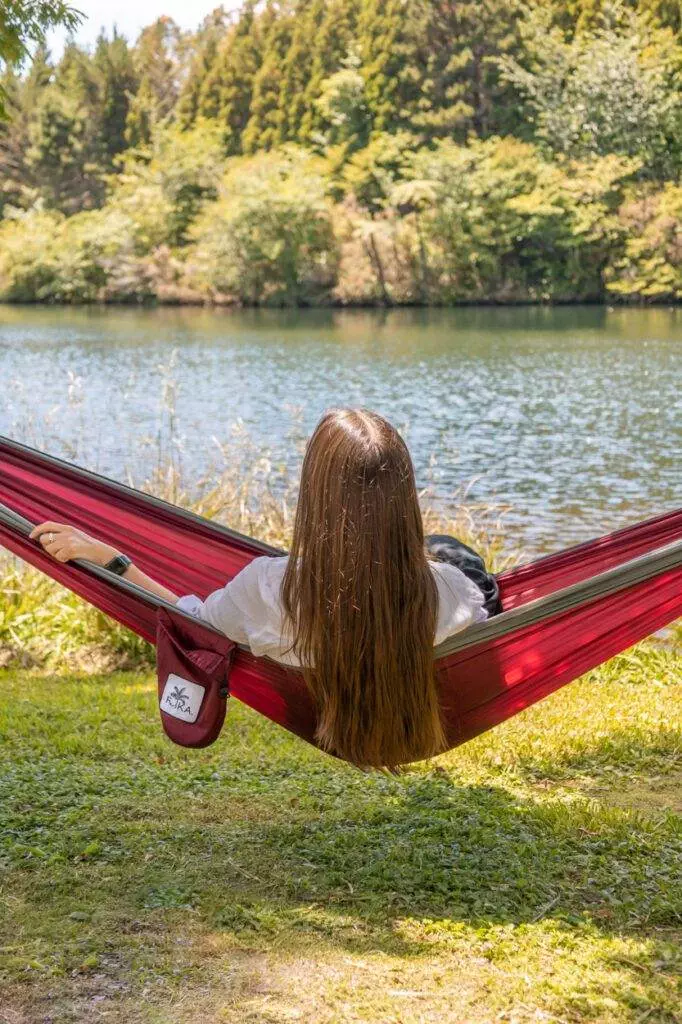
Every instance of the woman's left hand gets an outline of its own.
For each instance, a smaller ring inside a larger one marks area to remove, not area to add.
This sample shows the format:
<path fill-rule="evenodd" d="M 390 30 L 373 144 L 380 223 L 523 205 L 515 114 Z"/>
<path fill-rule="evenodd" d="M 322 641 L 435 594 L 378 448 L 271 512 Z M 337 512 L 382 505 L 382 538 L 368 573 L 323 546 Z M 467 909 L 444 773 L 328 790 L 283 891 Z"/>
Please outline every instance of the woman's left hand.
<path fill-rule="evenodd" d="M 75 559 L 84 559 L 101 566 L 105 565 L 120 553 L 116 548 L 92 537 L 80 530 L 70 525 L 47 521 L 36 526 L 30 533 L 31 538 L 39 541 L 43 548 L 58 561 L 65 562 Z"/>

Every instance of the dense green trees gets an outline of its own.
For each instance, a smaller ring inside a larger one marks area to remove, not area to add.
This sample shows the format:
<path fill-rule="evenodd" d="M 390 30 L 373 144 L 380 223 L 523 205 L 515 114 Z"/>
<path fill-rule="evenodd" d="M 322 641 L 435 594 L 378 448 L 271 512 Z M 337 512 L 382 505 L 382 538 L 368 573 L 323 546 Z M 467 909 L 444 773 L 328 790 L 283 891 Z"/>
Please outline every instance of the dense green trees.
<path fill-rule="evenodd" d="M 30 49 L 43 43 L 46 31 L 59 25 L 73 30 L 80 21 L 80 13 L 62 0 L 4 0 L 0 6 L 0 71 L 16 68 L 22 64 L 30 53 Z M 0 117 L 5 115 L 4 105 L 6 94 L 2 83 L 0 83 Z"/>
<path fill-rule="evenodd" d="M 5 74 L 8 119 L 0 123 L 0 202 L 12 202 L 24 208 L 39 200 L 49 207 L 71 213 L 101 205 L 106 195 L 106 176 L 114 170 L 116 157 L 126 145 L 131 102 L 139 83 L 130 49 L 125 39 L 114 33 L 111 39 L 100 37 L 92 56 L 70 43 L 57 67 L 52 66 L 44 48 L 39 49 L 27 74 L 22 77 L 11 71 Z"/>
<path fill-rule="evenodd" d="M 101 36 L 91 52 L 70 43 L 57 63 L 40 47 L 22 73 L 7 64 L 2 79 L 8 117 L 0 126 L 0 296 L 16 300 L 227 301 L 283 303 L 362 302 L 556 301 L 605 298 L 677 300 L 682 294 L 681 196 L 682 148 L 682 9 L 676 0 L 248 0 L 234 15 L 217 8 L 192 35 L 164 17 L 145 29 L 133 45 L 116 33 Z M 15 10 L 33 8 L 43 17 L 69 14 L 61 4 L 13 2 Z M 0 14 L 0 47 L 10 36 Z"/>
<path fill-rule="evenodd" d="M 525 102 L 523 107 L 535 137 L 552 153 L 580 158 L 611 153 L 640 156 L 643 174 L 652 177 L 679 173 L 682 141 L 682 48 L 671 30 L 657 25 L 651 18 L 619 6 L 605 10 L 590 33 L 570 35 L 553 23 L 550 9 L 538 7 L 528 9 L 520 25 L 524 46 L 518 56 L 504 55 L 499 62 L 503 77 L 515 86 Z"/>

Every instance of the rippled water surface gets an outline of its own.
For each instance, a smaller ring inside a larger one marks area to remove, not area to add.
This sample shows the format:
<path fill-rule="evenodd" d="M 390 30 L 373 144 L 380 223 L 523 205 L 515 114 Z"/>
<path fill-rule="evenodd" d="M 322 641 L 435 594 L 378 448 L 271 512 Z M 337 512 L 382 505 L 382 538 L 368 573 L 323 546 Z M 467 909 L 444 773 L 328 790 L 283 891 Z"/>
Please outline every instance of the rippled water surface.
<path fill-rule="evenodd" d="M 245 311 L 24 308 L 0 307 L 0 374 L 3 382 L 0 432 L 76 458 L 107 475 L 145 477 L 157 459 L 159 436 L 166 447 L 172 442 L 188 478 L 216 463 L 219 452 L 214 438 L 243 452 L 243 432 L 276 463 L 298 466 L 298 440 L 330 404 L 361 404 L 380 411 L 402 428 L 412 449 L 420 484 L 432 486 L 443 499 L 469 482 L 472 501 L 511 503 L 506 521 L 510 538 L 531 548 L 558 547 L 682 504 L 682 310 L 609 310 L 598 308 L 369 311 Z"/>

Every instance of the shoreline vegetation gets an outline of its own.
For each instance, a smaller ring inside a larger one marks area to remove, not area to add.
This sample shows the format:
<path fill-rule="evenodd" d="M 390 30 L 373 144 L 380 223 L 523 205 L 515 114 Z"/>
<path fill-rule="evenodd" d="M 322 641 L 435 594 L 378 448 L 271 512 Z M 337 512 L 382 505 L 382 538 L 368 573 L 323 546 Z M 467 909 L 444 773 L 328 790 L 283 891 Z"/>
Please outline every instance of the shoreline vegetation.
<path fill-rule="evenodd" d="M 246 302 L 232 297 L 218 295 L 208 298 L 199 294 L 193 295 L 185 292 L 181 295 L 165 293 L 157 296 L 91 298 L 66 302 L 55 299 L 14 299 L 0 298 L 0 307 L 24 308 L 75 307 L 82 309 L 132 308 L 143 309 L 177 308 L 230 311 L 253 309 L 287 310 L 346 310 L 350 311 L 451 309 L 486 308 L 490 309 L 595 307 L 610 310 L 664 309 L 673 310 L 682 307 L 682 294 L 673 298 L 649 299 L 641 296 L 624 302 L 606 296 L 592 299 L 576 298 L 548 299 L 458 299 L 451 302 L 409 302 L 399 303 L 370 300 L 343 302 L 331 300 L 295 303 Z"/>
<path fill-rule="evenodd" d="M 21 73 L 6 69 L 1 80 L 8 119 L 0 124 L 0 302 L 322 306 L 446 306 L 462 304 L 678 303 L 682 297 L 682 26 L 678 6 L 650 0 L 578 0 L 569 6 L 548 1 L 493 0 L 487 4 L 431 4 L 421 0 L 272 0 L 248 3 L 233 15 L 217 9 L 194 34 L 183 32 L 167 17 L 147 27 L 133 45 L 116 33 L 102 34 L 92 52 L 69 42 L 57 63 L 43 47 Z"/>

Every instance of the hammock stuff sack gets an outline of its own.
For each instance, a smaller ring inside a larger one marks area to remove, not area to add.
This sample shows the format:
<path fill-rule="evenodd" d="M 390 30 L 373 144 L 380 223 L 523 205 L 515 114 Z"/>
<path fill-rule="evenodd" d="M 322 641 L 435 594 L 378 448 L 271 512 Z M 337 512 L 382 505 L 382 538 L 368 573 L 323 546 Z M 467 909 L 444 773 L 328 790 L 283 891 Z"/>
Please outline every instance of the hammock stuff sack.
<path fill-rule="evenodd" d="M 236 645 L 225 636 L 197 621 L 175 621 L 165 608 L 159 608 L 157 615 L 156 649 L 159 708 L 164 732 L 177 744 L 189 747 L 205 747 L 217 739 L 224 723 L 229 686 L 229 673 Z"/>
<path fill-rule="evenodd" d="M 160 639 L 160 700 L 172 675 L 204 686 L 212 701 L 213 719 L 194 745 L 212 741 L 219 731 L 225 691 L 307 741 L 314 742 L 316 715 L 302 675 L 239 647 L 233 651 L 219 633 L 122 578 L 85 562 L 58 563 L 27 535 L 34 524 L 47 520 L 72 524 L 124 550 L 140 568 L 176 593 L 204 596 L 222 586 L 255 557 L 283 553 L 163 501 L 0 436 L 0 543 L 152 643 Z M 454 747 L 501 722 L 682 615 L 682 513 L 680 509 L 500 574 L 498 578 L 503 613 L 452 637 L 435 650 L 443 716 L 449 745 Z M 192 710 L 184 719 L 161 714 L 171 739 L 192 743 Z M 175 661 L 168 661 L 168 636 Z M 197 658 L 205 675 L 196 675 Z M 176 705 L 186 694 L 169 698 Z"/>

